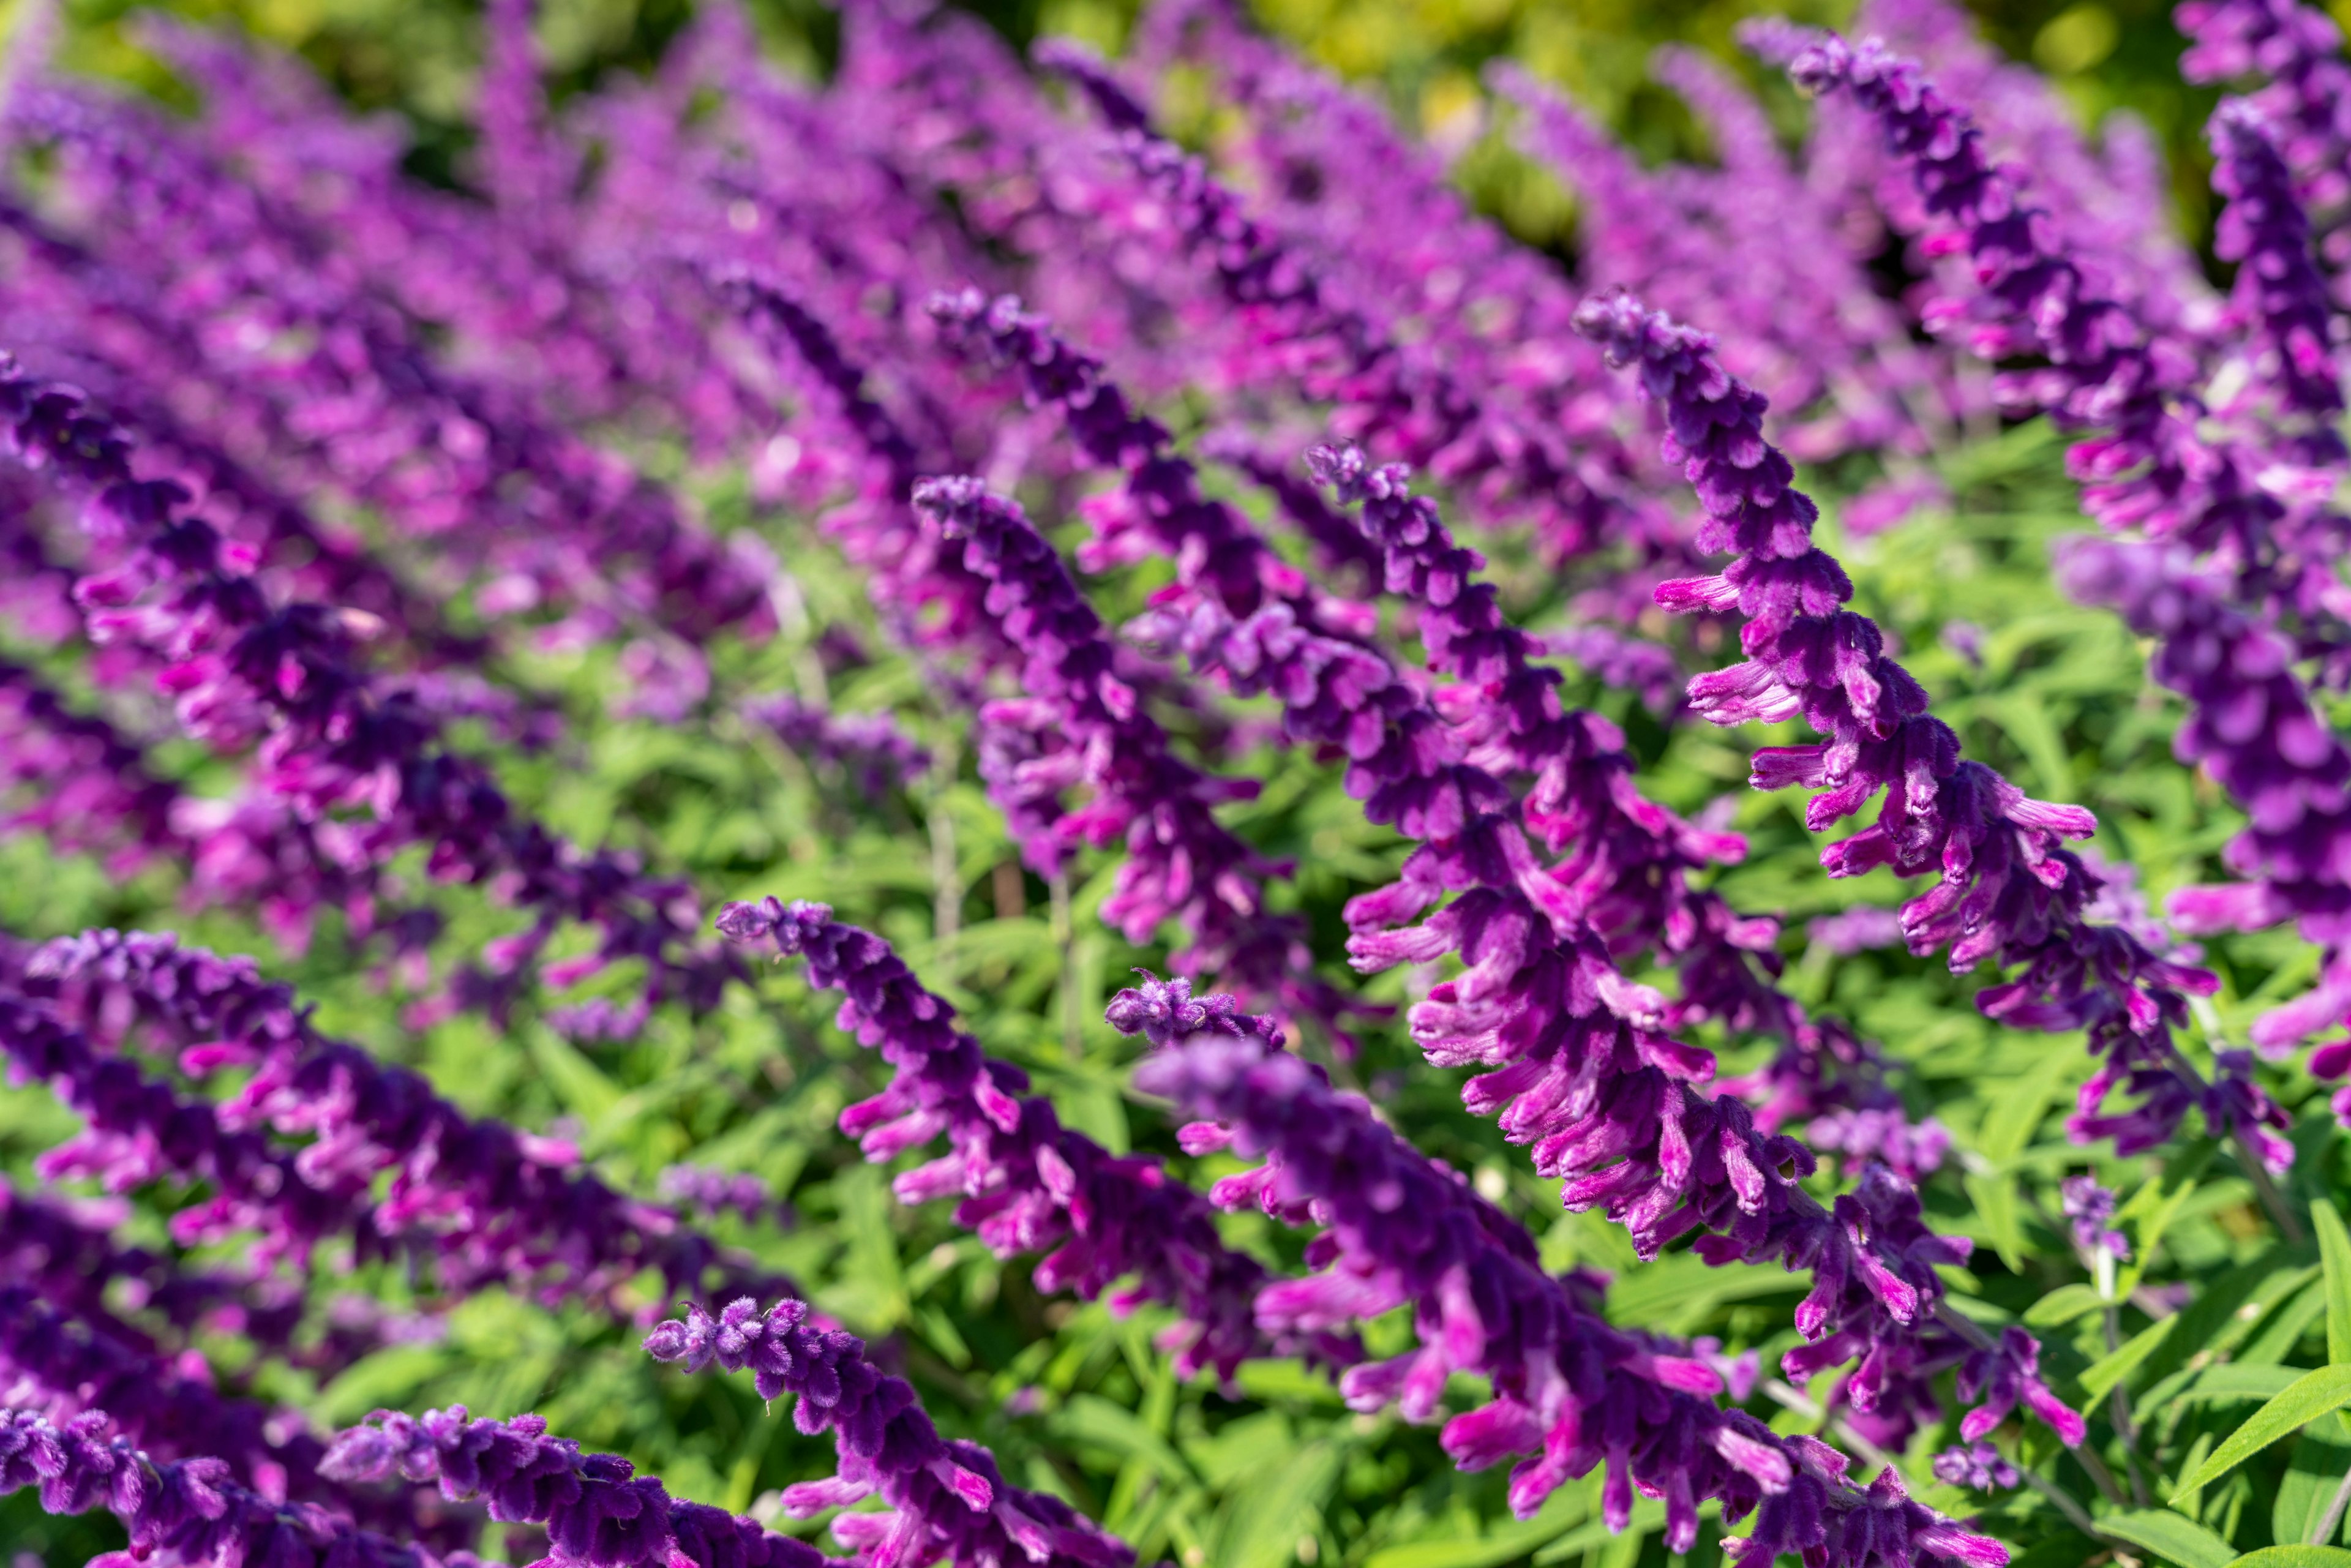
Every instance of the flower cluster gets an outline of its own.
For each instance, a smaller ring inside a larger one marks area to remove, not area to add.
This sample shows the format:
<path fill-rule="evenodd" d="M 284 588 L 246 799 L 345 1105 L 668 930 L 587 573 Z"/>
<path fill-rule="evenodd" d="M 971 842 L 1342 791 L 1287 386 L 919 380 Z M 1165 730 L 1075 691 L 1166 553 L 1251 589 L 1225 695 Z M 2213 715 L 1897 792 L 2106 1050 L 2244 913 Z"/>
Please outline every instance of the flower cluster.
<path fill-rule="evenodd" d="M 856 0 L 807 38 L 805 76 L 768 58 L 778 21 L 718 3 L 590 48 L 529 0 L 488 0 L 468 129 L 360 118 L 303 61 L 156 17 L 57 55 L 169 73 L 172 110 L 53 66 L 36 6 L 0 104 L 0 1518 L 114 1568 L 473 1568 L 493 1543 L 555 1568 L 1127 1568 L 1137 1561 L 1417 1560 L 1449 1530 L 1482 1552 L 1567 1556 L 1605 1530 L 1751 1568 L 1989 1568 L 2028 1552 L 2253 1552 L 2335 1527 L 2189 1478 L 2237 1452 L 2210 1369 L 2311 1364 L 2339 1250 L 2326 1141 L 2350 1115 L 2351 759 L 2334 706 L 2351 684 L 2350 474 L 2351 78 L 2332 24 L 2296 0 L 2186 0 L 2184 76 L 2213 85 L 2210 243 L 2173 230 L 2157 139 L 2123 118 L 2085 133 L 2058 87 L 1980 40 L 1949 0 L 1863 0 L 1852 39 L 1766 16 L 1737 34 L 1810 100 L 1801 135 L 1722 58 L 1668 43 L 1645 67 L 1705 162 L 1659 162 L 1626 53 L 1600 49 L 1571 98 L 1532 48 L 1425 94 L 1426 137 L 1220 0 L 1153 0 L 1118 60 L 918 0 Z M 1556 246 L 1521 244 L 1548 171 L 1575 201 Z M 2252 1496 L 2306 1460 L 2244 1458 Z M 841 1559 L 781 1531 L 820 1514 Z"/>

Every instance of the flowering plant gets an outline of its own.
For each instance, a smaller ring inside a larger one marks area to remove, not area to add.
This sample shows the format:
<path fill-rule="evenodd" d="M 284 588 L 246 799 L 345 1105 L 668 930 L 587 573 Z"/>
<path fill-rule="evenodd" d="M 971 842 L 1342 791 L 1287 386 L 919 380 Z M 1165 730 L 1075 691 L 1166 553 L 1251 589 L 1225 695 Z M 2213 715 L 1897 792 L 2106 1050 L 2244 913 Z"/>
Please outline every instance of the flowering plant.
<path fill-rule="evenodd" d="M 2351 1116 L 2351 457 L 2340 365 L 2351 317 L 2351 76 L 2332 23 L 2297 0 L 2188 0 L 2181 71 L 2211 87 L 2209 255 L 2168 217 L 2162 159 L 2126 117 L 2094 128 L 1939 0 L 1868 0 L 1841 33 L 1761 17 L 1720 57 L 1668 47 L 1647 68 L 1696 128 L 1691 157 L 1653 161 L 1530 61 L 1491 63 L 1475 112 L 1418 134 L 1224 0 L 1152 0 L 1115 57 L 900 0 L 850 0 L 798 64 L 732 3 L 700 4 L 637 73 L 559 69 L 568 11 L 487 0 L 464 137 L 362 112 L 303 61 L 238 32 L 145 16 L 106 39 L 23 6 L 0 99 L 0 1541 L 27 1564 L 172 1568 L 931 1568 L 1729 1563 L 1865 1568 L 2095 1563 L 2351 1568 L 2351 1246 L 2340 1150 Z M 1571 243 L 1533 245 L 1467 194 L 1499 165 L 1573 203 Z"/>

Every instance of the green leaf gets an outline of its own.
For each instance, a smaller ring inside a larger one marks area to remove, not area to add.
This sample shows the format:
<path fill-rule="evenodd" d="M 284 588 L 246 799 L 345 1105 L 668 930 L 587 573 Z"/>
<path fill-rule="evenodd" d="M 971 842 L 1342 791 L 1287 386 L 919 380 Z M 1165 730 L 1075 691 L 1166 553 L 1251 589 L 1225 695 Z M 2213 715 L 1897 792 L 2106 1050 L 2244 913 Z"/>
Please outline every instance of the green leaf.
<path fill-rule="evenodd" d="M 2095 1289 L 2086 1284 L 2076 1282 L 2059 1287 L 2026 1311 L 2022 1321 L 2030 1327 L 2049 1328 L 2063 1325 L 2105 1305 Z"/>
<path fill-rule="evenodd" d="M 2351 1234 L 2346 1234 L 2344 1221 L 2331 1202 L 2322 1197 L 2312 1201 L 2312 1218 L 2321 1254 L 2326 1299 L 2326 1323 L 2329 1363 L 2335 1364 L 2351 1364 Z"/>
<path fill-rule="evenodd" d="M 2308 1542 L 2351 1467 L 2351 1436 L 2321 1422 L 2304 1430 L 2296 1442 L 2273 1502 L 2272 1535 L 2280 1542 Z"/>
<path fill-rule="evenodd" d="M 1591 1507 L 1583 1489 L 1565 1488 L 1554 1492 L 1536 1516 L 1525 1521 L 1510 1521 L 1481 1538 L 1414 1542 L 1383 1549 L 1364 1560 L 1364 1568 L 1494 1568 L 1518 1560 L 1585 1521 Z"/>
<path fill-rule="evenodd" d="M 1095 1394 L 1074 1394 L 1051 1420 L 1054 1436 L 1076 1445 L 1104 1448 L 1126 1459 L 1140 1460 L 1149 1470 L 1171 1481 L 1187 1483 L 1194 1479 L 1192 1468 L 1168 1442 L 1126 1409 Z"/>
<path fill-rule="evenodd" d="M 2265 1547 L 2234 1559 L 2227 1568 L 2351 1568 L 2351 1552 L 2339 1547 L 2304 1544 L 2283 1544 Z"/>
<path fill-rule="evenodd" d="M 1319 1527 L 1321 1507 L 1340 1470 L 1340 1454 L 1331 1443 L 1318 1440 L 1297 1449 L 1285 1464 L 1266 1466 L 1227 1500 L 1211 1560 L 1230 1568 L 1285 1568 L 1297 1554 L 1299 1542 Z"/>
<path fill-rule="evenodd" d="M 2182 1487 L 2182 1490 L 2208 1484 L 2273 1442 L 2319 1416 L 2351 1404 L 2351 1365 L 2326 1367 L 2306 1375 L 2262 1406 L 2224 1441 Z"/>
<path fill-rule="evenodd" d="M 2227 1568 L 2238 1556 L 2230 1543 L 2199 1523 L 2168 1510 L 2143 1510 L 2107 1516 L 2097 1521 L 2100 1532 L 2154 1552 L 2180 1568 Z"/>
<path fill-rule="evenodd" d="M 2204 1137 L 2170 1161 L 2119 1209 L 2114 1221 L 2118 1227 L 2136 1219 L 2137 1241 L 2130 1265 L 2123 1272 L 2117 1283 L 2118 1294 L 2127 1296 L 2142 1280 L 2167 1229 L 2190 1196 L 2218 1147 L 2216 1141 Z"/>
<path fill-rule="evenodd" d="M 2034 1066 L 2015 1080 L 1987 1106 L 1976 1151 L 1996 1169 L 1988 1173 L 1970 1174 L 1963 1182 L 1996 1249 L 2011 1270 L 2022 1271 L 2024 1249 L 2016 1179 L 2005 1168 L 2028 1146 L 2059 1083 L 2074 1064 L 2064 1051 L 2045 1051 Z"/>

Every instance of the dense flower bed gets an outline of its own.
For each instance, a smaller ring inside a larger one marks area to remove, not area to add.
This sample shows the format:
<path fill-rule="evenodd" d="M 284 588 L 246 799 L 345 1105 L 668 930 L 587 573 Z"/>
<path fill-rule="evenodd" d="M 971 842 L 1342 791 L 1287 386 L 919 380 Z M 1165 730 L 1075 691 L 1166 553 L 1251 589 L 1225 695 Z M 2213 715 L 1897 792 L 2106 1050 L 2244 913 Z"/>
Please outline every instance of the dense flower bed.
<path fill-rule="evenodd" d="M 417 172 L 399 123 L 355 115 L 302 66 L 233 35 L 151 16 L 135 36 L 175 82 L 170 107 L 20 57 L 0 100 L 0 1538 L 32 1563 L 349 1568 L 538 1561 L 569 1568 L 1318 1563 L 1400 1568 L 1722 1557 L 1751 1568 L 2082 1563 L 2350 1564 L 2351 1245 L 2335 1205 L 2351 1096 L 2351 636 L 2340 350 L 2351 293 L 2351 74 L 2331 23 L 2293 0 L 2189 0 L 2187 78 L 2213 85 L 2213 256 L 2178 238 L 2146 134 L 2119 118 L 2095 133 L 1938 0 L 1871 0 L 1844 34 L 1752 21 L 1741 63 L 1669 47 L 1651 61 L 1711 156 L 1653 165 L 1524 68 L 1490 68 L 1489 131 L 1574 198 L 1573 252 L 1530 249 L 1469 208 L 1439 151 L 1213 0 L 1156 0 L 1117 59 L 1051 38 L 1019 55 L 967 15 L 853 0 L 825 80 L 775 65 L 744 13 L 705 5 L 650 73 L 549 100 L 525 0 L 490 0 L 475 141 L 453 187 Z"/>

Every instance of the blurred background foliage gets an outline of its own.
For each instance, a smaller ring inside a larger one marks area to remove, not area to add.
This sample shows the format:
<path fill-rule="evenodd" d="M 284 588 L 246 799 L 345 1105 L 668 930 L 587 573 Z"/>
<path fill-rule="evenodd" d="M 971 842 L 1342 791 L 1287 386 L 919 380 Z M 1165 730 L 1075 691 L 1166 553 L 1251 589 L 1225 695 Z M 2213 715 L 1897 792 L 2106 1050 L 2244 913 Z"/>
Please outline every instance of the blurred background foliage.
<path fill-rule="evenodd" d="M 468 1019 L 409 1032 L 386 988 L 329 929 L 303 955 L 282 954 L 235 916 L 179 915 L 167 878 L 113 883 L 96 865 L 22 839 L 0 844 L 0 927 L 42 936 L 93 925 L 172 926 L 221 950 L 254 952 L 319 1005 L 324 1026 L 425 1071 L 466 1109 L 570 1134 L 611 1180 L 642 1193 L 679 1159 L 760 1176 L 780 1208 L 756 1224 L 722 1217 L 714 1228 L 789 1271 L 918 1383 L 945 1428 L 990 1443 L 1017 1479 L 1064 1494 L 1155 1559 L 1219 1567 L 1494 1568 L 1515 1561 L 1663 1564 L 1653 1503 L 1614 1542 L 1598 1525 L 1595 1486 L 1566 1489 L 1531 1522 L 1509 1519 L 1502 1474 L 1456 1475 L 1426 1431 L 1343 1409 L 1327 1380 L 1295 1364 L 1252 1364 L 1234 1391 L 1178 1384 L 1150 1342 L 1155 1319 L 1037 1296 L 1025 1261 L 998 1264 L 938 1206 L 906 1209 L 831 1126 L 841 1106 L 880 1087 L 879 1063 L 832 1028 L 833 1003 L 785 967 L 701 1021 L 666 1016 L 625 1047 L 579 1046 L 532 1016 L 498 1039 Z M 756 527 L 789 564 L 807 613 L 764 647 L 715 646 L 711 731 L 611 716 L 622 678 L 611 648 L 536 657 L 522 676 L 561 698 L 569 727 L 557 750 L 496 758 L 517 803 L 584 841 L 616 841 L 692 879 L 704 898 L 819 896 L 892 938 L 996 1053 L 1028 1066 L 1068 1121 L 1114 1148 L 1175 1149 L 1165 1120 L 1124 1091 L 1133 1048 L 1101 1023 L 1100 1002 L 1130 967 L 1165 958 L 1122 944 L 1096 917 L 1111 859 L 1086 862 L 1062 930 L 963 759 L 899 798 L 874 801 L 743 730 L 726 706 L 742 694 L 794 688 L 849 709 L 893 708 L 942 756 L 963 728 L 873 627 L 862 588 L 804 517 L 761 513 L 726 474 L 684 478 L 714 528 Z M 2237 819 L 2207 781 L 2170 760 L 2177 701 L 2146 687 L 2141 649 L 2112 618 L 2066 604 L 2048 579 L 2048 541 L 2084 528 L 2052 433 L 2036 423 L 1944 456 L 1953 510 L 1865 542 L 1835 535 L 1836 476 L 1820 475 L 1834 550 L 1970 748 L 2036 795 L 2093 807 L 2106 855 L 2133 860 L 2149 894 L 2210 878 Z M 1884 875 L 1832 885 L 1794 800 L 1745 789 L 1747 737 L 1670 723 L 1590 684 L 1571 690 L 1625 725 L 1654 796 L 1689 810 L 1722 797 L 1755 847 L 1722 886 L 1741 907 L 1783 909 L 1800 999 L 1842 1010 L 1898 1061 L 1905 1100 L 1950 1126 L 1966 1157 L 1926 1189 L 1933 1223 L 1980 1243 L 1973 1267 L 1950 1272 L 1963 1311 L 2005 1323 L 2076 1276 L 2055 1214 L 2057 1177 L 2087 1166 L 2145 1207 L 2199 1166 L 2093 1155 L 2064 1141 L 2063 1110 L 2093 1064 L 2075 1041 L 1991 1029 L 1970 1004 L 1980 981 L 1892 951 L 1836 959 L 1803 932 L 1807 917 L 1900 896 Z M 493 1294 L 449 1313 L 442 1339 L 379 1351 L 321 1388 L 285 1367 L 258 1369 L 256 1390 L 347 1421 L 375 1406 L 466 1402 L 485 1415 L 538 1409 L 565 1434 L 654 1467 L 682 1493 L 741 1510 L 816 1469 L 806 1440 L 736 1380 L 657 1374 L 626 1326 Z M 1409 123 L 1474 131 L 1479 64 L 1510 52 L 1567 85 L 1654 158 L 1704 155 L 1686 115 L 1646 78 L 1647 51 L 1677 37 L 1725 53 L 1745 0 L 1257 0 L 1260 19 L 1349 76 L 1375 82 Z M 1336 1071 L 1534 1228 L 1550 1264 L 1610 1270 L 1614 1318 L 1779 1356 L 1802 1283 L 1775 1270 L 1709 1270 L 1682 1250 L 1639 1267 L 1614 1226 L 1560 1211 L 1557 1196 L 1392 1026 Z M 307 57 L 360 108 L 403 114 L 416 128 L 416 172 L 447 181 L 463 169 L 480 35 L 478 12 L 454 0 L 189 0 L 173 10 L 235 22 Z M 2179 40 L 2162 0 L 2000 0 L 1979 9 L 1996 40 L 2057 76 L 2087 118 L 2126 105 L 2152 120 L 2176 154 L 2182 193 L 2201 192 L 2203 96 L 2178 83 Z M 2265 1237 L 2246 1183 L 2219 1161 L 2167 1215 L 2167 1272 L 2216 1281 L 2243 1364 L 2324 1354 L 2314 1262 Z M 1212 760 L 1269 784 L 1230 820 L 1270 854 L 1301 862 L 1292 896 L 1335 955 L 1344 899 L 1386 880 L 1401 847 L 1343 795 L 1334 769 L 1265 748 Z M 543 0 L 540 38 L 562 97 L 654 61 L 689 16 L 685 0 Z M 2223 1032 L 2307 978 L 2310 952 L 2277 933 L 2214 943 Z M 131 41 L 123 0 L 59 0 L 58 64 L 173 91 Z M 1489 139 L 1464 168 L 1479 198 L 1541 244 L 1561 241 L 1573 213 Z M 1065 31 L 1115 47 L 1134 16 L 1129 0 L 999 0 L 982 8 L 1013 37 Z M 18 1177 L 71 1120 L 39 1089 L 0 1090 L 0 1166 Z M 101 1545 L 104 1527 L 43 1519 L 21 1498 L 0 1507 L 0 1545 L 63 1565 Z M 812 0 L 748 0 L 776 53 L 820 72 L 835 32 Z M 2026 1490 L 1984 1510 L 1989 1529 L 2043 1543 L 2033 1568 L 2086 1558 Z M 2301 1114 L 2308 1191 L 2334 1186 L 2332 1117 L 2300 1074 L 2283 1098 Z M 2283 1449 L 2203 1500 L 2207 1518 L 2263 1511 L 2288 1459 Z M 449 953 L 471 953 L 517 919 L 462 890 L 447 898 Z M 810 689 L 820 631 L 853 625 L 872 659 Z M 1560 612 L 1553 586 L 1524 564 L 1505 576 L 1511 608 L 1537 630 Z M 2046 1349 L 2061 1394 L 2103 1353 L 2085 1321 Z M 1092 584 L 1112 623 L 1138 610 L 1158 580 L 1147 567 Z M 2180 1450 L 2242 1414 L 2219 1396 L 2177 1406 Z M 1299 1238 L 1243 1215 L 1235 1239 L 1295 1266 Z M 408 1281 L 381 1269 L 321 1284 L 408 1305 Z M 961 888 L 959 930 L 943 939 L 934 920 L 941 869 Z M 1412 977 L 1397 971 L 1364 983 L 1374 1000 L 1402 1001 Z M 1982 1499 L 1921 1484 L 1935 1506 L 1980 1511 Z M 1842 0 L 1805 0 L 1808 20 L 1842 21 Z M 1383 1321 L 1374 1348 L 1400 1349 L 1409 1326 Z M 1196 1181 L 1233 1165 L 1176 1160 Z M 1713 1523 L 1689 1561 L 1715 1560 Z M 2158 1360 L 2141 1382 L 2187 1375 Z"/>
<path fill-rule="evenodd" d="M 1648 80 L 1645 62 L 1658 43 L 1684 40 L 1739 62 L 1792 129 L 1802 120 L 1792 93 L 1738 55 L 1730 33 L 1741 17 L 1770 10 L 1834 26 L 1850 20 L 1852 0 L 1247 0 L 1260 23 L 1347 77 L 1376 85 L 1406 123 L 1444 137 L 1474 138 L 1479 129 L 1478 68 L 1507 54 L 1569 89 L 1651 160 L 1706 153 L 1680 101 Z M 478 5 L 463 0 L 168 0 L 163 8 L 197 18 L 232 18 L 257 36 L 299 52 L 359 106 L 402 112 L 418 129 L 417 170 L 445 179 L 471 136 L 469 110 L 478 63 Z M 2172 154 L 2183 225 L 2199 239 L 2207 224 L 2209 158 L 2201 132 L 2215 94 L 2180 82 L 2170 0 L 1968 0 L 1990 38 L 2054 78 L 2090 124 L 2123 107 L 2150 121 Z M 690 17 L 692 0 L 545 0 L 538 37 L 559 97 L 590 88 L 609 71 L 645 69 Z M 161 71 L 131 43 L 122 24 L 136 0 L 5 0 L 0 13 L 16 16 L 50 3 L 61 9 L 64 65 L 164 88 Z M 1537 244 L 1555 240 L 1569 214 L 1569 202 L 1494 138 L 1483 140 L 1464 175 L 1482 204 Z M 1114 50 L 1126 35 L 1142 0 L 966 0 L 1014 40 L 1066 33 Z M 773 52 L 821 71 L 836 32 L 820 0 L 747 0 Z M 2339 21 L 2351 21 L 2351 0 L 2325 0 Z"/>

